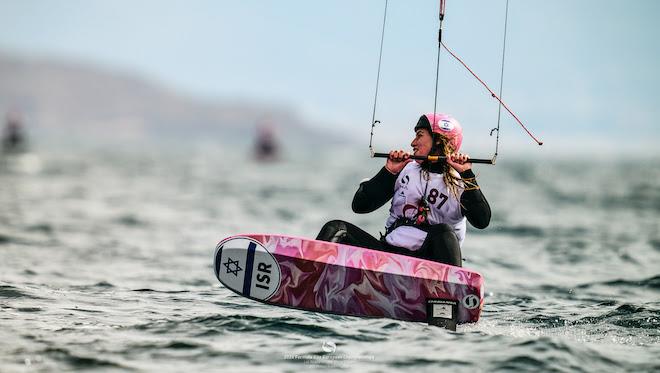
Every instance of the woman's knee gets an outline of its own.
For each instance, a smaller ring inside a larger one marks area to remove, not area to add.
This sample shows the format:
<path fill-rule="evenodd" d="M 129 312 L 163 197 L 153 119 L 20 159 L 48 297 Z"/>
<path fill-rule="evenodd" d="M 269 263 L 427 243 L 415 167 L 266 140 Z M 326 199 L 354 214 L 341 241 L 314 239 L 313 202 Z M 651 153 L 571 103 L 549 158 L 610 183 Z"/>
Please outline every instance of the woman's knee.
<path fill-rule="evenodd" d="M 325 230 L 334 231 L 343 230 L 347 230 L 347 223 L 341 220 L 332 220 L 327 222 L 326 222 L 322 228 L 321 227 L 321 231 Z"/>
<path fill-rule="evenodd" d="M 347 233 L 347 226 L 346 222 L 339 220 L 332 220 L 324 224 L 319 233 L 315 239 L 330 242 L 342 242 Z"/>

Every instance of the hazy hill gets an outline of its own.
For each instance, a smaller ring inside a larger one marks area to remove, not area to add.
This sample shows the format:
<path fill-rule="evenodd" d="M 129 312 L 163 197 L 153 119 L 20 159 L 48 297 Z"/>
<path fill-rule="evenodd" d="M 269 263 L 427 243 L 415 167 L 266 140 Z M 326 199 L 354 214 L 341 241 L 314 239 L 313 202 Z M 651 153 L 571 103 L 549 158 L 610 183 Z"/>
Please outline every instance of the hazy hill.
<path fill-rule="evenodd" d="M 221 142 L 251 141 L 258 124 L 267 122 L 273 124 L 280 138 L 308 140 L 338 141 L 337 137 L 312 128 L 303 122 L 292 112 L 284 108 L 270 107 L 254 103 L 238 103 L 201 100 L 183 96 L 164 86 L 137 76 L 74 63 L 21 58 L 0 54 L 0 110 L 18 109 L 25 118 L 32 132 L 49 135 L 70 134 L 79 137 L 89 136 L 112 139 L 175 138 L 188 139 L 211 137 Z"/>

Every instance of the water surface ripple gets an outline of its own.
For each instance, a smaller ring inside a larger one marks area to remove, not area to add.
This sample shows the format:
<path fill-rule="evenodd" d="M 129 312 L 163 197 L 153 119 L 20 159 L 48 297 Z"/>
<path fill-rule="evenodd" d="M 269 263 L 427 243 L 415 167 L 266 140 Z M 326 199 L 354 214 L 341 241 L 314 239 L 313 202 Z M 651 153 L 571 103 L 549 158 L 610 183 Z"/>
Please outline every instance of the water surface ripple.
<path fill-rule="evenodd" d="M 376 236 L 385 221 L 386 208 L 365 216 L 350 212 L 351 197 L 359 181 L 374 174 L 381 163 L 350 152 L 322 154 L 312 159 L 294 157 L 276 164 L 258 164 L 209 146 L 185 152 L 155 148 L 120 152 L 107 150 L 51 151 L 40 154 L 41 170 L 0 169 L 0 368 L 1 372 L 94 370 L 111 371 L 193 371 L 294 372 L 313 369 L 371 372 L 406 371 L 506 372 L 511 371 L 575 372 L 627 371 L 648 372 L 660 370 L 660 162 L 605 162 L 576 166 L 566 162 L 501 160 L 496 167 L 479 167 L 479 179 L 494 212 L 490 228 L 480 231 L 469 229 L 463 252 L 466 265 L 482 273 L 486 280 L 486 303 L 480 323 L 460 326 L 457 332 L 389 319 L 366 319 L 312 313 L 268 306 L 242 298 L 221 286 L 212 274 L 213 247 L 221 238 L 238 233 L 277 233 L 313 237 L 325 221 L 337 218 L 355 222 Z"/>

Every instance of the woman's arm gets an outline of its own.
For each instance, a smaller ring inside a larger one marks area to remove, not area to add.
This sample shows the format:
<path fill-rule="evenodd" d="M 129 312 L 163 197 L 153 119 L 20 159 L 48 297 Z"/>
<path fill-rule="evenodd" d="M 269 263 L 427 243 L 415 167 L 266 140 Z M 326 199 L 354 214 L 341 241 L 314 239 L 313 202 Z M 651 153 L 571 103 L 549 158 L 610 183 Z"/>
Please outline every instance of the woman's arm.
<path fill-rule="evenodd" d="M 486 228 L 489 224 L 491 216 L 491 211 L 489 205 L 477 183 L 475 176 L 471 169 L 468 169 L 460 173 L 460 174 L 465 183 L 465 189 L 461 196 L 461 212 L 474 227 L 480 229 Z"/>
<path fill-rule="evenodd" d="M 356 213 L 368 213 L 374 211 L 382 206 L 391 199 L 394 193 L 394 188 L 397 177 L 397 175 L 393 174 L 384 167 L 374 177 L 369 180 L 362 182 L 355 194 L 352 203 L 352 210 Z"/>

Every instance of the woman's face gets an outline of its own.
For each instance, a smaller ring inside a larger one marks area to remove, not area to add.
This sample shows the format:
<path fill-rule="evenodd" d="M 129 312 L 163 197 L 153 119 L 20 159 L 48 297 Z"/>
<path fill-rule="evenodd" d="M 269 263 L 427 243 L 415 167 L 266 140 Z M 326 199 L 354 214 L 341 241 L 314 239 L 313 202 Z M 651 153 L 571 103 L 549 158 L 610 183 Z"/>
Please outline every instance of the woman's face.
<path fill-rule="evenodd" d="M 433 139 L 431 133 L 426 129 L 419 129 L 415 132 L 415 136 L 411 143 L 413 150 L 413 155 L 425 156 L 429 155 L 432 148 L 433 143 Z"/>

